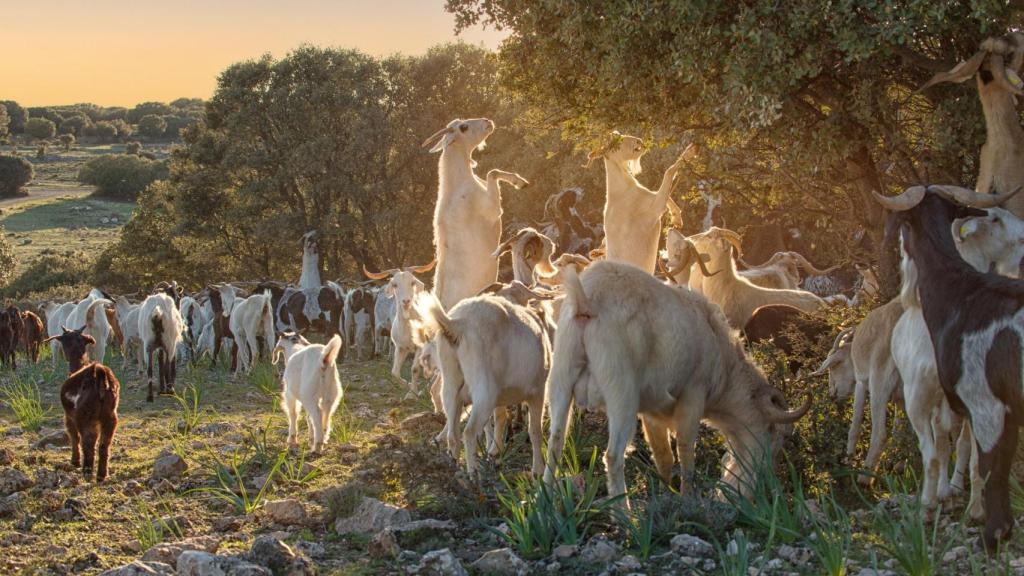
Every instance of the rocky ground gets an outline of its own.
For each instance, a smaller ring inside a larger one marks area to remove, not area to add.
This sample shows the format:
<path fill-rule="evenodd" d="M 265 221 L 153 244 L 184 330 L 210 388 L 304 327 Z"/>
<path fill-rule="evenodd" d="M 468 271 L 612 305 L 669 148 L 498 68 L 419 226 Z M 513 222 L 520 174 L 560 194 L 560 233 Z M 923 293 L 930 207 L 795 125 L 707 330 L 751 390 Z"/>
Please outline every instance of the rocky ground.
<path fill-rule="evenodd" d="M 602 507 L 599 493 L 588 506 L 605 511 L 579 515 L 586 523 L 556 537 L 549 550 L 527 550 L 516 536 L 523 526 L 507 497 L 528 467 L 525 433 L 515 432 L 500 463 L 486 462 L 480 479 L 470 480 L 430 442 L 442 424 L 425 397 L 406 398 L 405 389 L 389 380 L 384 362 L 345 362 L 341 367 L 346 401 L 335 420 L 332 439 L 324 453 L 313 459 L 286 452 L 284 415 L 276 406 L 278 383 L 269 364 L 239 378 L 208 366 L 179 369 L 179 398 L 163 397 L 148 405 L 143 386 L 133 372 L 117 371 L 123 382 L 120 426 L 112 449 L 110 480 L 101 484 L 86 481 L 70 465 L 56 392 L 65 370 L 46 361 L 0 377 L 0 392 L 15 383 L 36 383 L 48 412 L 38 430 L 32 430 L 6 407 L 0 429 L 0 574 L 218 575 L 391 574 L 889 574 L 1024 574 L 1024 548 L 1018 535 L 1003 555 L 991 558 L 979 549 L 977 527 L 961 520 L 962 503 L 931 522 L 923 520 L 911 497 L 879 491 L 866 496 L 865 505 L 821 510 L 822 500 L 808 489 L 802 500 L 781 494 L 767 516 L 710 498 L 685 497 L 649 486 L 632 498 L 633 513 L 626 520 Z M 576 437 L 578 453 L 603 444 L 601 417 L 587 415 L 583 427 L 593 434 Z M 640 442 L 630 458 L 631 482 L 642 483 L 649 461 Z M 578 471 L 584 486 L 604 484 L 599 458 L 593 479 Z"/>

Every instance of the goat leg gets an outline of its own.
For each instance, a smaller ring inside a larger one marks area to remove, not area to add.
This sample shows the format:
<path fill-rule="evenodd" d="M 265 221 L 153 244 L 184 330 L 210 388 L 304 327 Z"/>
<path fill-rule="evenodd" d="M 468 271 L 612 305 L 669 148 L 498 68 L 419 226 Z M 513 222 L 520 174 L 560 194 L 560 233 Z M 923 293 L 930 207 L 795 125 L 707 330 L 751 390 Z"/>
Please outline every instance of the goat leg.
<path fill-rule="evenodd" d="M 70 415 L 65 415 L 65 426 L 72 452 L 71 461 L 72 466 L 77 468 L 81 466 L 81 458 L 80 443 L 81 439 L 79 434 L 77 426 Z"/>
<path fill-rule="evenodd" d="M 108 419 L 101 421 L 101 428 L 99 440 L 98 460 L 96 474 L 96 482 L 102 482 L 106 480 L 108 476 L 109 456 L 109 449 L 118 423 L 116 412 Z"/>

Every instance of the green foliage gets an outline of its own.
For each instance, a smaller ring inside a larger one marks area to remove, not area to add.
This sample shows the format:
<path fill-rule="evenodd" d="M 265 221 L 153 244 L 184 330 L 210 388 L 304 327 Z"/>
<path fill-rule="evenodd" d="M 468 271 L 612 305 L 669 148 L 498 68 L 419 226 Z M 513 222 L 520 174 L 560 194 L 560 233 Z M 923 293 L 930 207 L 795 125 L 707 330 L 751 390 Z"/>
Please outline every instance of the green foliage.
<path fill-rule="evenodd" d="M 89 283 L 90 276 L 92 269 L 92 262 L 85 253 L 77 251 L 70 251 L 59 254 L 45 254 L 30 262 L 28 266 L 3 290 L 4 294 L 9 297 L 22 297 L 35 293 L 40 293 L 57 287 L 68 286 L 77 286 Z"/>
<path fill-rule="evenodd" d="M 21 189 L 33 179 L 34 175 L 33 165 L 23 158 L 16 156 L 0 155 L 0 196 L 13 196 L 21 194 Z"/>
<path fill-rule="evenodd" d="M 65 151 L 70 151 L 72 145 L 75 144 L 76 140 L 75 136 L 71 134 L 61 134 L 58 139 L 58 140 L 62 145 Z"/>
<path fill-rule="evenodd" d="M 161 116 L 173 113 L 175 109 L 167 104 L 160 102 L 145 102 L 137 105 L 127 112 L 125 119 L 129 124 L 138 124 L 144 116 L 151 115 Z"/>
<path fill-rule="evenodd" d="M 5 141 L 9 133 L 10 118 L 7 113 L 7 110 L 5 106 L 0 106 L 0 141 Z"/>
<path fill-rule="evenodd" d="M 846 562 L 852 542 L 850 519 L 846 511 L 837 501 L 834 494 L 819 494 L 816 502 L 820 516 L 812 511 L 805 509 L 804 516 L 813 528 L 814 537 L 806 539 L 807 544 L 815 553 L 822 565 L 824 573 L 830 576 L 846 576 Z"/>
<path fill-rule="evenodd" d="M 9 101 L 0 101 L 0 105 L 4 107 L 9 120 L 9 132 L 12 134 L 20 134 L 24 132 L 26 124 L 29 118 L 28 111 L 16 102 L 7 100 Z"/>
<path fill-rule="evenodd" d="M 790 475 L 791 490 L 787 490 L 774 471 L 770 458 L 766 456 L 757 461 L 738 463 L 749 481 L 747 485 L 734 487 L 724 482 L 720 484 L 720 489 L 725 499 L 737 509 L 739 523 L 752 529 L 766 536 L 768 542 L 792 542 L 802 537 L 802 511 L 804 498 L 802 483 L 794 467 L 787 462 Z"/>
<path fill-rule="evenodd" d="M 49 139 L 54 137 L 56 133 L 56 125 L 51 121 L 44 118 L 30 118 L 25 124 L 23 129 L 24 133 L 33 138 L 41 140 Z"/>
<path fill-rule="evenodd" d="M 202 411 L 200 407 L 201 399 L 201 392 L 195 385 L 190 383 L 183 389 L 181 394 L 175 394 L 174 398 L 181 408 L 181 419 L 184 428 L 183 432 L 186 436 L 196 429 L 202 418 Z"/>
<path fill-rule="evenodd" d="M 318 468 L 307 465 L 305 458 L 305 452 L 300 452 L 296 460 L 289 458 L 287 453 L 278 474 L 282 480 L 295 485 L 304 485 L 309 483 L 322 475 L 322 471 Z"/>
<path fill-rule="evenodd" d="M 87 131 L 89 134 L 98 138 L 103 142 L 112 142 L 118 135 L 118 128 L 113 122 L 107 121 L 99 121 L 92 126 L 90 130 Z"/>
<path fill-rule="evenodd" d="M 168 124 L 163 117 L 152 114 L 142 117 L 138 123 L 138 130 L 140 135 L 149 138 L 159 138 L 163 136 Z"/>
<path fill-rule="evenodd" d="M 146 159 L 131 155 L 104 155 L 88 161 L 81 169 L 78 176 L 80 182 L 97 186 L 97 194 L 125 199 L 134 199 L 148 186 L 153 182 L 167 177 L 167 167 L 165 163 Z"/>
<path fill-rule="evenodd" d="M 724 576 L 749 576 L 750 572 L 750 540 L 742 530 L 735 530 L 733 540 L 736 544 L 736 550 L 729 550 L 728 547 L 724 548 L 718 547 L 719 564 L 721 567 L 721 574 Z"/>
<path fill-rule="evenodd" d="M 940 538 L 939 522 L 940 517 L 937 513 L 932 521 L 925 520 L 925 515 L 916 496 L 916 483 L 887 478 L 887 482 L 896 504 L 896 509 L 890 513 L 884 509 L 878 510 L 875 515 L 875 528 L 881 540 L 878 546 L 896 560 L 904 571 L 911 576 L 929 576 L 936 573 L 942 562 L 942 558 L 950 544 L 949 539 Z"/>
<path fill-rule="evenodd" d="M 358 429 L 356 420 L 347 407 L 347 403 L 343 397 L 339 403 L 338 407 L 332 419 L 332 439 L 337 442 L 342 444 L 350 442 L 353 438 Z"/>
<path fill-rule="evenodd" d="M 0 225 L 0 287 L 6 286 L 10 281 L 14 274 L 17 263 L 17 258 L 14 253 L 12 246 L 3 227 Z"/>
<path fill-rule="evenodd" d="M 131 141 L 126 144 L 125 150 L 125 154 L 138 155 L 142 149 L 142 145 L 137 141 Z"/>
<path fill-rule="evenodd" d="M 549 554 L 554 547 L 563 544 L 579 544 L 585 537 L 591 525 L 598 520 L 608 517 L 613 506 L 624 504 L 621 497 L 600 501 L 597 496 L 601 482 L 597 477 L 595 471 L 597 452 L 595 448 L 585 469 L 578 475 L 558 477 L 550 486 L 539 479 L 532 479 L 526 476 L 519 476 L 511 482 L 502 475 L 502 480 L 505 490 L 497 495 L 503 510 L 503 520 L 509 528 L 508 534 L 498 532 L 512 547 L 525 556 L 531 557 Z"/>
<path fill-rule="evenodd" d="M 129 517 L 133 531 L 142 551 L 146 550 L 162 542 L 169 537 L 179 537 L 184 534 L 184 530 L 170 514 L 170 507 L 165 501 L 158 501 L 155 505 L 151 505 L 142 499 L 136 499 L 136 513 Z"/>
<path fill-rule="evenodd" d="M 14 413 L 15 419 L 22 428 L 31 431 L 39 431 L 51 411 L 43 406 L 40 390 L 34 383 L 23 380 L 16 375 L 11 375 L 10 379 L 0 386 L 0 400 Z"/>
<path fill-rule="evenodd" d="M 208 496 L 215 500 L 229 504 L 237 514 L 250 514 L 262 506 L 272 490 L 274 480 L 285 459 L 285 454 L 280 455 L 256 492 L 252 493 L 246 485 L 245 467 L 236 449 L 227 462 L 222 462 L 214 454 L 213 469 L 216 485 L 211 487 L 201 487 L 190 490 L 186 493 L 196 493 Z"/>

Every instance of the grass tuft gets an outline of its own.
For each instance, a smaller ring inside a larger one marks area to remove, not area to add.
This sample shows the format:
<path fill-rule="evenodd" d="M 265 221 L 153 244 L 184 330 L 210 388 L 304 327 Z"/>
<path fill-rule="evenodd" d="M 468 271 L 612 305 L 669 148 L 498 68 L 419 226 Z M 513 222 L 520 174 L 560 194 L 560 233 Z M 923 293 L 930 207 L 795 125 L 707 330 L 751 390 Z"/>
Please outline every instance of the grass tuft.
<path fill-rule="evenodd" d="M 38 431 L 47 419 L 50 411 L 48 407 L 44 408 L 39 388 L 33 383 L 22 380 L 13 374 L 11 380 L 0 386 L 0 398 L 13 412 L 16 420 L 22 428 L 31 431 Z"/>

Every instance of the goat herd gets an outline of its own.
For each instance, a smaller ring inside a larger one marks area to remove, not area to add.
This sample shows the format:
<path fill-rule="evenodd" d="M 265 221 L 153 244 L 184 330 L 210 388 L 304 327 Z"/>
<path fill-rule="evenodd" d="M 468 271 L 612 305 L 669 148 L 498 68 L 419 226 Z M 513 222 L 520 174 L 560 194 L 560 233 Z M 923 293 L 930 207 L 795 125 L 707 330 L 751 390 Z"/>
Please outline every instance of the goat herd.
<path fill-rule="evenodd" d="M 72 372 L 60 391 L 76 466 L 80 437 L 86 475 L 91 474 L 96 437 L 100 442 L 97 482 L 107 475 L 107 453 L 117 420 L 118 381 L 109 370 L 85 357 L 103 358 L 111 334 L 121 342 L 126 364 L 137 348 L 139 370 L 146 370 L 151 401 L 156 367 L 160 393 L 172 393 L 179 348 L 194 358 L 230 350 L 232 368 L 245 373 L 260 354 L 284 360 L 282 406 L 289 419 L 289 444 L 297 444 L 298 412 L 305 410 L 314 452 L 326 445 L 341 391 L 336 365 L 347 347 L 366 357 L 393 351 L 392 375 L 401 382 L 404 360 L 413 355 L 412 390 L 418 373 L 431 380 L 431 399 L 447 420 L 437 437 L 457 459 L 464 446 L 467 471 L 476 474 L 481 433 L 490 453 L 502 449 L 507 406 L 528 405 L 533 474 L 550 481 L 559 469 L 572 405 L 607 413 L 608 444 L 604 459 L 610 496 L 625 494 L 624 455 L 640 421 L 660 477 L 671 483 L 677 457 L 683 491 L 693 472 L 699 423 L 706 421 L 726 437 L 723 481 L 744 494 L 752 483 L 750 464 L 769 455 L 781 431 L 810 410 L 810 396 L 794 410 L 749 358 L 736 331 L 784 344 L 781 326 L 792 317 L 818 314 L 826 307 L 871 303 L 878 287 L 867 271 L 856 293 L 821 295 L 800 289 L 799 267 L 823 275 L 798 253 L 780 252 L 761 266 L 737 269 L 743 241 L 739 233 L 705 224 L 704 231 L 689 237 L 673 226 L 662 241 L 662 218 L 668 210 L 677 224 L 683 215 L 670 196 L 697 147 L 687 147 L 652 192 L 637 181 L 645 145 L 639 138 L 617 134 L 591 160 L 603 159 L 607 180 L 602 242 L 598 245 L 600 227 L 555 224 L 556 240 L 530 227 L 517 230 L 502 243 L 501 182 L 520 188 L 529 183 L 517 174 L 495 169 L 477 178 L 472 154 L 495 129 L 490 119 L 454 120 L 423 143 L 439 154 L 439 191 L 434 219 L 435 262 L 367 274 L 370 283 L 320 282 L 316 233 L 304 235 L 302 273 L 298 286 L 272 282 L 217 284 L 187 296 L 175 282 L 162 283 L 138 305 L 95 289 L 81 302 L 43 306 L 55 355 L 60 344 Z M 1024 283 L 1019 280 L 1024 224 L 1016 213 L 998 207 L 1017 191 L 981 193 L 954 186 L 913 186 L 896 197 L 875 196 L 890 213 L 888 227 L 901 246 L 901 296 L 872 310 L 859 325 L 841 331 L 823 365 L 803 377 L 827 374 L 835 396 L 856 395 L 848 451 L 853 452 L 869 391 L 872 428 L 867 469 L 876 465 L 884 442 L 886 405 L 901 382 L 908 416 L 918 437 L 925 472 L 921 501 L 929 509 L 971 480 L 971 516 L 986 517 L 984 541 L 991 548 L 1012 529 L 1007 480 L 1023 416 Z M 11 318 L 26 318 L 25 335 L 42 328 L 34 314 L 7 311 L 0 319 L 0 338 L 9 341 Z M 1024 43 L 1016 37 L 984 47 L 982 54 L 1024 53 Z M 511 251 L 512 281 L 499 283 L 499 258 Z M 547 455 L 542 452 L 542 416 L 546 406 L 550 417 Z M 308 330 L 324 333 L 327 344 L 312 344 L 300 334 Z M 948 473 L 953 434 L 959 434 L 953 478 Z M 416 276 L 434 270 L 432 291 Z M 556 218 L 579 216 L 572 210 L 559 210 Z"/>

